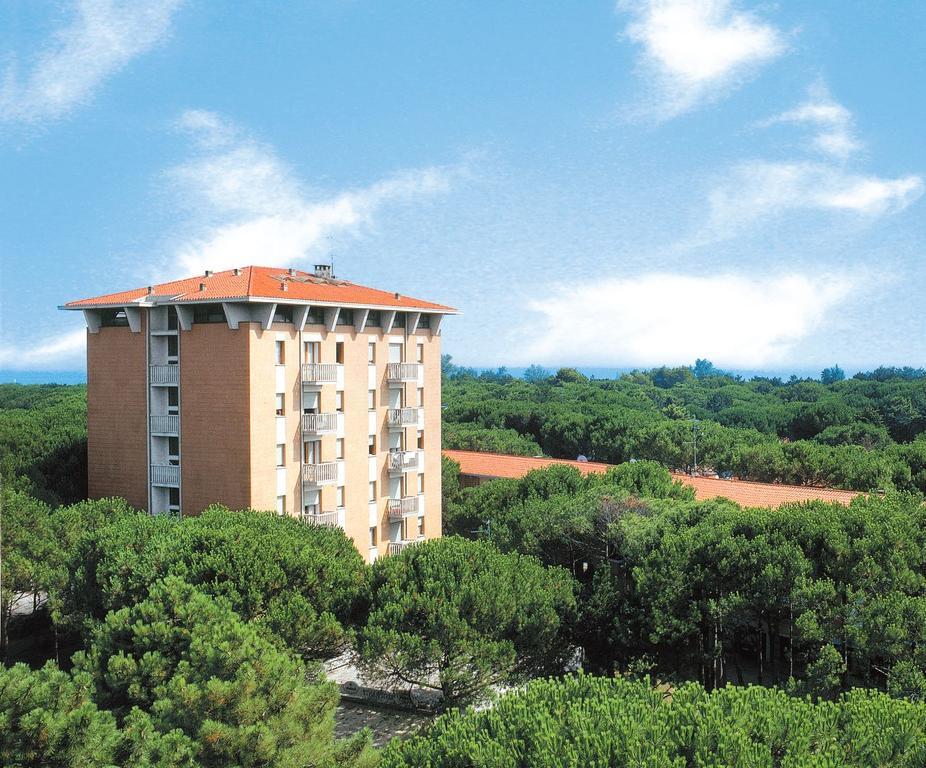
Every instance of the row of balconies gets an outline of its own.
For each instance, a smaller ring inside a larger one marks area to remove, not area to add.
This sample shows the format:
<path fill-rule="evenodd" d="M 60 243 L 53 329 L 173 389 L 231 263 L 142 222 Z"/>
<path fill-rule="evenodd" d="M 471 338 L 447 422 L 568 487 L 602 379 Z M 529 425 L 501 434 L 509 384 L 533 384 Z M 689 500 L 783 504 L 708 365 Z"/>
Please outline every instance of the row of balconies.
<path fill-rule="evenodd" d="M 302 367 L 302 379 L 304 383 L 317 384 L 334 383 L 338 381 L 338 371 L 342 364 L 337 363 L 304 363 Z M 386 380 L 391 383 L 398 383 L 418 380 L 421 374 L 422 367 L 420 363 L 401 363 L 389 362 L 386 367 Z"/>

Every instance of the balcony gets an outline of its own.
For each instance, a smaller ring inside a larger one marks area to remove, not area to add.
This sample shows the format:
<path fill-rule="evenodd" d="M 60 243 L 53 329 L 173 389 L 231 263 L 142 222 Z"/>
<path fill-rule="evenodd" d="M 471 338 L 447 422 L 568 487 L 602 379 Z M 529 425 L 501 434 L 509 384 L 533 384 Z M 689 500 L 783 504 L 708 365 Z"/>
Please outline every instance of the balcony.
<path fill-rule="evenodd" d="M 327 511 L 329 512 L 309 513 L 303 513 L 300 517 L 300 521 L 307 524 L 330 527 L 338 527 L 338 515 L 337 511 Z"/>
<path fill-rule="evenodd" d="M 418 425 L 421 408 L 415 407 L 406 407 L 404 408 L 390 408 L 387 412 L 387 420 L 389 428 L 404 428 Z"/>
<path fill-rule="evenodd" d="M 413 381 L 418 381 L 421 368 L 421 364 L 417 363 L 411 363 L 391 362 L 387 364 L 386 376 L 389 383 L 397 383 Z"/>
<path fill-rule="evenodd" d="M 171 436 L 179 436 L 179 415 L 154 415 L 150 417 L 150 429 L 152 435 Z"/>
<path fill-rule="evenodd" d="M 302 430 L 304 434 L 311 435 L 321 435 L 337 432 L 337 413 L 332 412 L 330 413 L 304 413 L 302 419 Z"/>
<path fill-rule="evenodd" d="M 307 485 L 315 487 L 320 487 L 326 485 L 336 484 L 338 479 L 338 469 L 339 461 L 333 461 L 329 462 L 303 464 L 302 475 L 303 482 Z"/>
<path fill-rule="evenodd" d="M 392 555 L 397 554 L 408 547 L 414 545 L 417 541 L 411 541 L 404 540 L 400 541 L 391 541 L 387 543 L 387 554 Z"/>
<path fill-rule="evenodd" d="M 155 486 L 175 487 L 179 487 L 180 483 L 180 467 L 177 465 L 166 465 L 154 464 L 150 466 L 151 484 Z"/>
<path fill-rule="evenodd" d="M 320 385 L 328 383 L 336 383 L 338 380 L 338 370 L 341 366 L 336 363 L 307 363 L 302 365 L 302 378 L 303 384 L 314 385 Z"/>
<path fill-rule="evenodd" d="M 417 451 L 390 450 L 387 459 L 387 467 L 389 472 L 393 474 L 401 474 L 418 469 L 418 455 Z"/>
<path fill-rule="evenodd" d="M 416 495 L 397 499 L 388 499 L 388 513 L 390 521 L 401 521 L 404 517 L 417 515 L 419 511 L 419 499 Z"/>
<path fill-rule="evenodd" d="M 149 378 L 151 386 L 175 386 L 179 384 L 179 365 L 151 365 L 149 368 Z"/>

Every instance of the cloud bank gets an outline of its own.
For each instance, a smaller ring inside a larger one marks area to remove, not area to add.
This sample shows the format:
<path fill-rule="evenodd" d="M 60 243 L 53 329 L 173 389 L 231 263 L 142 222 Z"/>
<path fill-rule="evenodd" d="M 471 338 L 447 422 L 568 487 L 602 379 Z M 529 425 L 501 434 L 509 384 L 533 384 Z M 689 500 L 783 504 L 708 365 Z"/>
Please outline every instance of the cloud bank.
<path fill-rule="evenodd" d="M 15 370 L 70 370 L 82 368 L 85 364 L 86 330 L 82 328 L 54 336 L 25 347 L 6 345 L 0 346 L 0 368 Z"/>
<path fill-rule="evenodd" d="M 15 65 L 9 65 L 0 78 L 0 122 L 33 124 L 60 118 L 91 99 L 103 82 L 125 67 L 130 61 L 153 48 L 168 36 L 173 15 L 184 0 L 80 0 L 75 5 L 72 23 L 56 31 L 45 47 L 35 55 L 26 74 L 21 77 Z"/>
<path fill-rule="evenodd" d="M 763 122 L 763 126 L 785 123 L 811 126 L 817 130 L 812 140 L 812 147 L 824 154 L 843 160 L 863 147 L 855 137 L 853 129 L 853 117 L 850 111 L 832 98 L 823 82 L 819 81 L 809 88 L 808 99 L 801 104 Z"/>
<path fill-rule="evenodd" d="M 753 13 L 738 9 L 732 0 L 620 0 L 618 9 L 631 15 L 624 34 L 641 47 L 640 68 L 650 87 L 647 112 L 663 119 L 674 117 L 703 103 L 715 100 L 750 77 L 763 65 L 779 57 L 786 47 L 779 31 Z"/>
<path fill-rule="evenodd" d="M 554 286 L 547 297 L 530 302 L 528 309 L 540 315 L 540 321 L 525 326 L 520 334 L 521 363 L 611 366 L 652 366 L 666 364 L 689 364 L 699 356 L 733 368 L 760 368 L 784 361 L 795 345 L 822 327 L 828 314 L 856 290 L 858 281 L 844 276 L 796 273 L 769 278 L 738 275 L 694 276 L 670 273 L 649 273 L 633 277 L 604 279 L 595 282 Z"/>

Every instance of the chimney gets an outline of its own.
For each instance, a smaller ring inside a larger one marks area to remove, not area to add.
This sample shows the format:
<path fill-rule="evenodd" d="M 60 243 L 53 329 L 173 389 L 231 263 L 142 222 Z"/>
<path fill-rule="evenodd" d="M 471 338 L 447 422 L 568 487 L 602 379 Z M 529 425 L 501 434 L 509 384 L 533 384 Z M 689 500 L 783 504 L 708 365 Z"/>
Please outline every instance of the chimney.
<path fill-rule="evenodd" d="M 328 264 L 316 264 L 314 267 L 314 276 L 321 278 L 330 279 L 334 277 L 333 275 L 332 266 Z"/>
<path fill-rule="evenodd" d="M 209 277 L 212 276 L 213 272 L 212 270 L 206 270 L 205 273 L 205 277 Z"/>
<path fill-rule="evenodd" d="M 399 292 L 395 292 L 394 296 L 396 300 L 399 300 L 400 298 L 400 294 Z"/>
<path fill-rule="evenodd" d="M 206 284 L 203 282 L 202 281 L 199 285 L 199 290 L 201 291 L 205 291 L 206 289 Z"/>
<path fill-rule="evenodd" d="M 148 295 L 152 295 L 153 293 L 153 288 L 152 286 L 148 286 L 147 289 L 147 293 Z"/>
<path fill-rule="evenodd" d="M 281 290 L 284 291 L 284 292 L 288 290 L 288 285 L 285 281 L 281 281 L 280 284 Z"/>
<path fill-rule="evenodd" d="M 296 275 L 296 271 L 295 268 L 289 268 L 288 270 L 288 274 L 291 276 L 295 276 Z"/>
<path fill-rule="evenodd" d="M 233 272 L 235 276 L 240 276 L 241 272 L 242 271 L 238 268 L 234 268 Z"/>

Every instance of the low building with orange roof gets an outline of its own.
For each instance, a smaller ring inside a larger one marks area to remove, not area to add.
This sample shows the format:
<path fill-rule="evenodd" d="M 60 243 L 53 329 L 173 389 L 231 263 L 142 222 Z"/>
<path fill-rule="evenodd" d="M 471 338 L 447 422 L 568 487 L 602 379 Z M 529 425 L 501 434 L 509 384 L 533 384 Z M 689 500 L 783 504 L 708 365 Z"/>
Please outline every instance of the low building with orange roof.
<path fill-rule="evenodd" d="M 674 479 L 694 489 L 696 499 L 700 501 L 716 498 L 725 498 L 747 507 L 777 507 L 783 504 L 811 501 L 824 501 L 847 505 L 862 492 L 828 488 L 779 484 L 686 475 L 681 473 L 671 473 Z M 496 478 L 522 478 L 530 471 L 555 465 L 576 467 L 583 475 L 605 472 L 616 465 L 597 462 L 521 456 L 461 450 L 443 450 L 444 455 L 459 464 L 461 468 L 461 484 L 465 487 L 472 487 Z"/>

